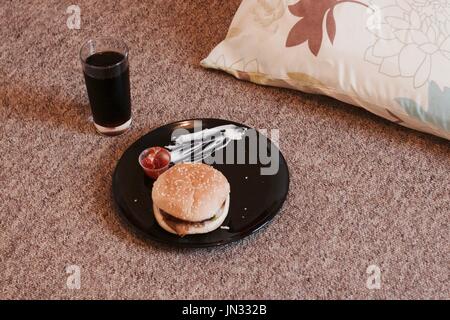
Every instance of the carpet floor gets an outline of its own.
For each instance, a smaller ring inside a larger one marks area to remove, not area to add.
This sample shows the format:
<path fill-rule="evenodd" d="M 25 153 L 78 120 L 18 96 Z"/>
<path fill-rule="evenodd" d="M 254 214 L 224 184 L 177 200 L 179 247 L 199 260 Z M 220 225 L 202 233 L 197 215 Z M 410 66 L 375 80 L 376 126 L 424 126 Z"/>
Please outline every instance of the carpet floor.
<path fill-rule="evenodd" d="M 66 9 L 73 2 L 54 0 L 13 0 L 0 3 L 0 122 L 0 298 L 50 299 L 103 298 L 193 299 L 202 298 L 306 299 L 313 298 L 369 299 L 400 298 L 449 299 L 450 141 L 407 129 L 377 117 L 361 109 L 330 99 L 282 89 L 263 87 L 237 80 L 225 74 L 200 68 L 199 63 L 224 36 L 240 1 L 200 1 L 76 0 L 81 12 L 81 30 L 69 30 Z M 111 178 L 116 162 L 131 143 L 153 128 L 172 121 L 196 117 L 215 117 L 233 120 L 257 128 L 280 128 L 280 147 L 289 164 L 291 177 L 290 193 L 281 212 L 267 227 L 242 241 L 219 248 L 190 250 L 165 247 L 143 240 L 131 232 L 117 216 L 111 193 Z M 130 47 L 130 57 L 134 122 L 131 130 L 120 137 L 108 138 L 95 134 L 78 56 L 79 47 L 87 38 L 112 35 L 124 39 Z M 81 289 L 68 289 L 66 269 L 70 265 L 80 266 Z M 366 287 L 369 265 L 379 266 L 381 273 L 380 290 Z"/>

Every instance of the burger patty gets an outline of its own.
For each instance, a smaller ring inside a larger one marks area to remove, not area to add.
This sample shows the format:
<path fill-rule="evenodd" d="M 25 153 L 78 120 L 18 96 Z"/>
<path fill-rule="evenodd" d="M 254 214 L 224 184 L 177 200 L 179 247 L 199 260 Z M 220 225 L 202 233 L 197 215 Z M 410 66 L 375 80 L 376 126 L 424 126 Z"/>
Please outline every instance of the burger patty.
<path fill-rule="evenodd" d="M 193 222 L 180 219 L 172 216 L 168 213 L 161 209 L 159 209 L 165 223 L 171 228 L 178 234 L 184 236 L 182 235 L 186 235 L 190 227 L 199 227 L 203 226 L 206 222 L 211 221 L 217 218 L 223 211 L 226 201 L 224 201 L 224 202 L 218 211 L 219 215 L 214 215 L 213 217 L 197 222 Z"/>

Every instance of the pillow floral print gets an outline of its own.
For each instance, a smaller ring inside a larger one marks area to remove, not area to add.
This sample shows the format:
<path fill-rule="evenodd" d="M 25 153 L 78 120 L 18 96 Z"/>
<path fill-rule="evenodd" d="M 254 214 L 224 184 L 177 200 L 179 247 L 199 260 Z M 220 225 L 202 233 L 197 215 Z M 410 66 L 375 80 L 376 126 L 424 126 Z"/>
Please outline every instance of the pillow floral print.
<path fill-rule="evenodd" d="M 201 62 L 204 67 L 223 70 L 240 79 L 254 82 L 259 84 L 283 87 L 314 93 L 324 94 L 361 107 L 402 125 L 450 139 L 450 0 L 251 0 L 243 0 L 232 22 L 226 38 Z"/>
<path fill-rule="evenodd" d="M 286 47 L 290 47 L 301 44 L 307 41 L 310 51 L 317 57 L 321 44 L 324 31 L 322 29 L 325 20 L 326 31 L 330 41 L 333 44 L 336 32 L 336 24 L 333 11 L 336 6 L 346 2 L 350 2 L 362 5 L 366 7 L 368 5 L 358 1 L 345 0 L 341 1 L 333 0 L 326 0 L 322 1 L 312 0 L 300 0 L 296 4 L 288 6 L 290 13 L 302 19 L 293 26 L 288 35 L 286 43 Z"/>

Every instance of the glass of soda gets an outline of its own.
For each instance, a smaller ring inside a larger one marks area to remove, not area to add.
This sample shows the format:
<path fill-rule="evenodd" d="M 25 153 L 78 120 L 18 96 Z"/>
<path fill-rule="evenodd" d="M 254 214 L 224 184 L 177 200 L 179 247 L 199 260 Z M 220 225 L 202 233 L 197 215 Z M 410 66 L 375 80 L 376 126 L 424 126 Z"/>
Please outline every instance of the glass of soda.
<path fill-rule="evenodd" d="M 128 53 L 128 49 L 125 43 L 119 39 L 109 38 L 99 38 L 101 39 L 89 40 L 83 45 L 80 51 L 80 56 L 95 127 L 98 132 L 105 135 L 118 135 L 126 131 L 131 125 L 131 104 Z"/>

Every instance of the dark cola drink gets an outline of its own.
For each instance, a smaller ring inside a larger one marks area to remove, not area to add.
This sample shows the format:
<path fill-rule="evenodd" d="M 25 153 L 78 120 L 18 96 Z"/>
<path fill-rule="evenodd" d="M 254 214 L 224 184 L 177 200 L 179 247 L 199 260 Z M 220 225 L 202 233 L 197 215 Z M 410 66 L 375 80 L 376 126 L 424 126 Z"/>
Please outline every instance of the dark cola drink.
<path fill-rule="evenodd" d="M 83 71 L 95 126 L 98 132 L 108 135 L 117 135 L 127 130 L 131 124 L 131 104 L 128 53 L 125 45 L 118 40 L 110 39 L 105 39 L 101 40 L 89 40 L 83 47 L 81 53 L 81 57 L 83 65 Z"/>

